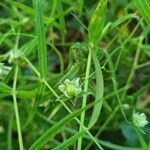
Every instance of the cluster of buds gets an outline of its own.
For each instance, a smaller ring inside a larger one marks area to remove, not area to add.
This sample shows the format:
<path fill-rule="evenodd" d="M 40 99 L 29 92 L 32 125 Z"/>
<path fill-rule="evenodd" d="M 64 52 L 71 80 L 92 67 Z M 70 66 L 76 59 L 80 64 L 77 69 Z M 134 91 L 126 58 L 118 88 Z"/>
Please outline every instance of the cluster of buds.
<path fill-rule="evenodd" d="M 76 97 L 81 93 L 82 89 L 79 83 L 80 78 L 79 80 L 79 78 L 76 78 L 72 80 L 66 79 L 63 84 L 59 85 L 59 87 L 58 87 L 61 92 L 63 92 L 66 97 L 71 98 Z"/>

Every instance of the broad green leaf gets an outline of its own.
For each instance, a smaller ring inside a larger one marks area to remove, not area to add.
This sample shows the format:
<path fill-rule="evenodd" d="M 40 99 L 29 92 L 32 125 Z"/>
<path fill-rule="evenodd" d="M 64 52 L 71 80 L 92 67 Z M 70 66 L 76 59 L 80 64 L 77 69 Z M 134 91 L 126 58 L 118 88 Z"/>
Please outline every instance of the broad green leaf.
<path fill-rule="evenodd" d="M 94 44 L 95 43 L 99 40 L 100 40 L 103 29 L 104 24 L 105 22 L 106 12 L 107 0 L 100 0 L 100 1 L 96 9 L 95 10 L 93 15 L 90 21 L 88 28 L 88 34 L 89 42 Z"/>
<path fill-rule="evenodd" d="M 141 14 L 148 24 L 150 24 L 150 0 L 134 0 L 134 3 L 138 10 Z"/>

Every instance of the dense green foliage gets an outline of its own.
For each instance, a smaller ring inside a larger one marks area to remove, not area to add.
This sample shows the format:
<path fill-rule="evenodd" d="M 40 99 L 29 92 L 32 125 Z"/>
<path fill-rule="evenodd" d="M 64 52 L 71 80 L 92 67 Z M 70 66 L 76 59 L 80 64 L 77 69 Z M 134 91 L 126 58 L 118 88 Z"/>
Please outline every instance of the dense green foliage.
<path fill-rule="evenodd" d="M 2 0 L 0 3 L 0 150 L 21 150 L 25 149 L 34 150 L 42 149 L 65 150 L 99 149 L 103 150 L 150 150 L 150 126 L 148 122 L 150 114 L 150 75 L 150 64 L 149 60 L 150 54 L 150 0 L 91 0 L 17 0 Z"/>

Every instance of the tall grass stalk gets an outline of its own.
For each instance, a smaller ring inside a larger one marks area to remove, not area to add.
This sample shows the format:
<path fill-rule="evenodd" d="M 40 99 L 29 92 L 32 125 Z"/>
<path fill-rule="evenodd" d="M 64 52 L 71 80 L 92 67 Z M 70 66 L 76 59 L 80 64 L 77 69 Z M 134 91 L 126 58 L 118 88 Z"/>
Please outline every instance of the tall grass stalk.
<path fill-rule="evenodd" d="M 38 44 L 38 56 L 39 66 L 39 70 L 41 77 L 41 78 L 45 78 L 45 77 L 47 73 L 47 57 L 46 42 L 45 37 L 44 26 L 43 19 L 44 21 L 43 12 L 43 4 L 41 0 L 33 0 L 35 8 L 36 18 L 36 23 L 35 28 L 36 26 L 36 32 Z"/>
<path fill-rule="evenodd" d="M 85 81 L 84 88 L 84 92 L 87 92 L 88 88 L 89 76 L 90 72 L 91 60 L 91 49 L 89 46 L 89 52 L 88 57 L 86 70 Z M 82 112 L 81 115 L 81 119 L 80 117 L 81 122 L 80 129 L 79 127 L 79 132 L 83 131 L 82 130 L 82 126 L 84 125 L 85 116 L 85 112 Z M 83 137 L 79 138 L 77 148 L 77 150 L 81 150 L 82 144 L 82 138 Z M 82 104 L 82 108 L 86 106 L 86 103 L 87 95 L 84 95 L 83 98 Z"/>
<path fill-rule="evenodd" d="M 20 150 L 21 150 L 25 149 L 23 147 L 23 143 L 22 136 L 21 127 L 19 115 L 18 105 L 17 105 L 16 90 L 17 81 L 18 73 L 18 66 L 16 66 L 15 69 L 14 79 L 13 86 L 12 94 L 14 103 L 14 107 L 16 120 L 17 126 L 18 135 L 19 145 Z"/>

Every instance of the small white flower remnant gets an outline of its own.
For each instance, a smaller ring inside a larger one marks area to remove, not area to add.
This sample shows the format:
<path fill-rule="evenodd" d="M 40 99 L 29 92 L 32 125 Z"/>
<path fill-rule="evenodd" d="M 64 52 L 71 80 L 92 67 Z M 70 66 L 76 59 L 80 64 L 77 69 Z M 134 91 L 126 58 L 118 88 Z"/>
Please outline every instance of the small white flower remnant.
<path fill-rule="evenodd" d="M 19 58 L 20 56 L 20 52 L 17 50 L 10 50 L 8 53 L 8 62 L 11 63 L 15 60 Z"/>
<path fill-rule="evenodd" d="M 4 76 L 8 74 L 11 69 L 11 67 L 5 66 L 4 63 L 0 63 L 0 76 Z"/>
<path fill-rule="evenodd" d="M 0 126 L 0 134 L 4 133 L 5 131 L 3 127 L 4 126 Z"/>
<path fill-rule="evenodd" d="M 123 109 L 128 110 L 130 107 L 130 105 L 126 103 L 122 105 Z"/>
<path fill-rule="evenodd" d="M 60 87 L 58 87 L 61 92 L 63 92 L 65 96 L 69 98 L 76 97 L 81 93 L 82 89 L 80 86 L 79 81 L 81 79 L 77 78 L 75 78 L 72 80 L 67 79 L 63 82 L 65 83 L 58 86 Z"/>
<path fill-rule="evenodd" d="M 141 113 L 141 114 L 138 112 L 134 112 L 132 117 L 133 123 L 135 126 L 143 128 L 141 127 L 143 127 L 148 124 L 148 123 L 145 113 Z"/>

